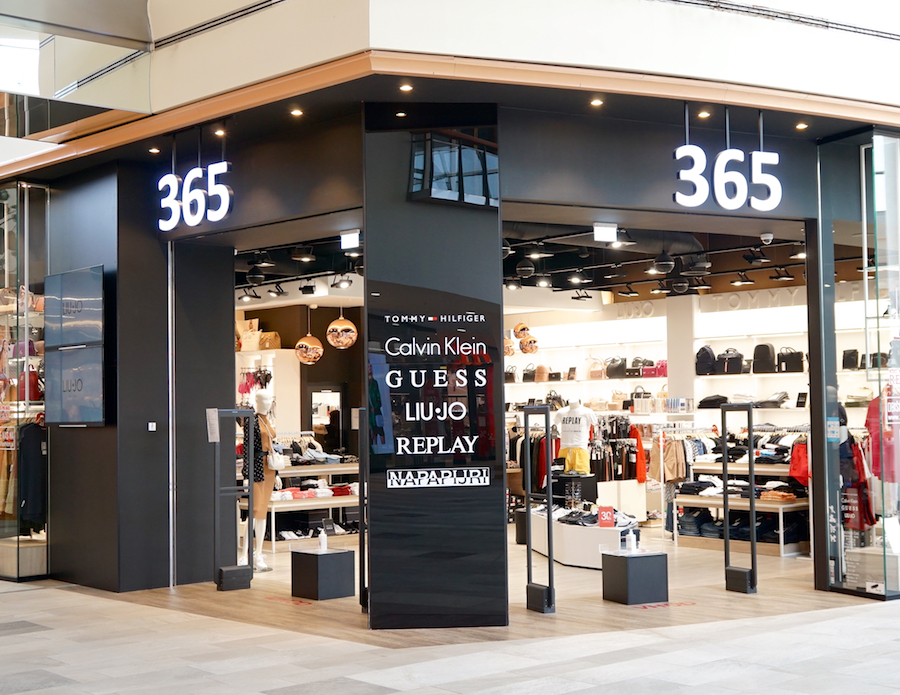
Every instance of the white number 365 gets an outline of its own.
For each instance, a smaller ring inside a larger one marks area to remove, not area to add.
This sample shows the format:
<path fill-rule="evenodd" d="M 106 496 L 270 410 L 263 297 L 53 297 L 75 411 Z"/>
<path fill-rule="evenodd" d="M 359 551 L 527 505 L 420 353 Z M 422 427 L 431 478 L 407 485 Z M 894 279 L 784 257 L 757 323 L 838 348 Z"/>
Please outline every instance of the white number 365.
<path fill-rule="evenodd" d="M 741 150 L 731 148 L 718 153 L 715 159 L 712 175 L 712 191 L 716 203 L 725 210 L 737 210 L 748 202 L 751 208 L 763 212 L 773 211 L 780 203 L 783 195 L 781 182 L 775 175 L 763 172 L 762 165 L 778 165 L 780 156 L 774 152 L 754 151 L 750 153 L 750 184 L 757 184 L 766 187 L 769 195 L 763 199 L 749 194 L 748 180 L 742 172 L 726 168 L 733 162 L 745 162 L 745 153 Z M 691 158 L 691 166 L 678 171 L 678 179 L 692 184 L 694 189 L 689 195 L 678 191 L 674 195 L 675 202 L 686 207 L 698 207 L 707 201 L 710 191 L 710 183 L 704 175 L 707 164 L 707 156 L 703 149 L 696 145 L 682 145 L 675 150 L 675 159 Z"/>
<path fill-rule="evenodd" d="M 182 219 L 189 226 L 198 226 L 205 218 L 211 222 L 221 221 L 231 212 L 233 200 L 232 190 L 226 185 L 216 179 L 230 170 L 230 162 L 220 161 L 209 165 L 205 171 L 200 167 L 192 168 L 183 179 L 174 174 L 166 174 L 158 181 L 158 190 L 165 193 L 160 202 L 161 209 L 169 212 L 169 217 L 158 221 L 159 230 L 165 232 L 173 230 Z M 198 185 L 205 177 L 206 181 L 205 190 Z M 219 202 L 214 206 L 208 204 L 213 198 Z M 181 201 L 177 198 L 181 192 Z"/>

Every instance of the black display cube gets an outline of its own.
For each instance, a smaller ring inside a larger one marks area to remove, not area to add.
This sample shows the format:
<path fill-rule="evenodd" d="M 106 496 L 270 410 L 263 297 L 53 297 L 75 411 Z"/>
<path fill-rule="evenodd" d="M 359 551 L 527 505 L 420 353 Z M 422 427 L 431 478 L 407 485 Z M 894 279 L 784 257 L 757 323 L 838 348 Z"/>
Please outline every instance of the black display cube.
<path fill-rule="evenodd" d="M 603 599 L 629 605 L 668 602 L 667 557 L 666 553 L 623 552 L 602 554 L 603 590 Z"/>
<path fill-rule="evenodd" d="M 317 550 L 292 550 L 292 572 L 291 576 L 292 596 L 317 600 L 355 596 L 355 572 L 354 551 L 333 549 L 322 552 Z"/>
<path fill-rule="evenodd" d="M 595 474 L 580 474 L 572 472 L 553 475 L 553 496 L 556 503 L 561 505 L 565 504 L 566 498 L 566 484 L 574 482 L 580 484 L 581 488 L 581 499 L 594 503 L 597 499 L 597 478 Z"/>

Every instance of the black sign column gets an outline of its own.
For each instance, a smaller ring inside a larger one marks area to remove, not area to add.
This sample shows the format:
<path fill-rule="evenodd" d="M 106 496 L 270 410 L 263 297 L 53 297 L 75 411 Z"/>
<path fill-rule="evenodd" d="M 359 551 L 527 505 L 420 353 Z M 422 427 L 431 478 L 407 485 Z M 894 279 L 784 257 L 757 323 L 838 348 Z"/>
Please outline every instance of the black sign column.
<path fill-rule="evenodd" d="M 408 628 L 506 625 L 508 621 L 505 490 L 502 408 L 502 283 L 500 224 L 497 206 L 413 200 L 410 195 L 414 129 L 495 125 L 496 114 L 493 106 L 366 105 L 365 170 L 365 255 L 370 473 L 369 496 L 369 622 L 371 628 Z"/>

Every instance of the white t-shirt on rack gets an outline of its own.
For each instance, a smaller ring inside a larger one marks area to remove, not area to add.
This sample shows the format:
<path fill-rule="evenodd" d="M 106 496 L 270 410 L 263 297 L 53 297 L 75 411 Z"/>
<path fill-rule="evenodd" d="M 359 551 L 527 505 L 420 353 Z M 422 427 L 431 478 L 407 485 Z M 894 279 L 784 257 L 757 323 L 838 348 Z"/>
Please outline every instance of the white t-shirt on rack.
<path fill-rule="evenodd" d="M 587 449 L 590 436 L 590 429 L 592 425 L 597 427 L 598 423 L 595 413 L 589 408 L 578 404 L 569 406 L 557 412 L 554 419 L 554 423 L 560 435 L 560 445 L 561 449 L 570 448 L 576 448 Z"/>

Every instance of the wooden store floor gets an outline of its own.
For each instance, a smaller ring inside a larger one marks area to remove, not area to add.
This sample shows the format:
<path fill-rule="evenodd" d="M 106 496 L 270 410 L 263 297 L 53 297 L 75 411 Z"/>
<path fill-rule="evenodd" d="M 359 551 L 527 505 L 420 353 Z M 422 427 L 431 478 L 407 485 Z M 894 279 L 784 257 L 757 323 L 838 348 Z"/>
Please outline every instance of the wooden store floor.
<path fill-rule="evenodd" d="M 273 563 L 267 544 L 266 557 L 274 571 L 255 575 L 252 589 L 245 591 L 217 592 L 213 584 L 199 584 L 114 595 L 81 588 L 75 590 L 100 594 L 123 601 L 392 648 L 401 648 L 560 636 L 685 625 L 724 620 L 770 616 L 867 603 L 871 600 L 812 590 L 812 563 L 809 557 L 760 557 L 760 585 L 756 595 L 745 595 L 724 591 L 723 557 L 721 551 L 676 547 L 669 541 L 662 540 L 660 528 L 643 530 L 642 547 L 668 552 L 669 604 L 642 606 L 626 606 L 602 600 L 602 572 L 556 565 L 556 614 L 541 615 L 525 608 L 526 563 L 524 546 L 515 545 L 513 526 L 509 527 L 510 621 L 509 627 L 426 630 L 368 630 L 356 597 L 318 602 L 291 598 L 289 542 L 281 543 Z M 357 535 L 329 539 L 331 547 L 357 548 Z M 535 553 L 536 582 L 546 582 L 546 559 Z M 749 557 L 733 554 L 734 564 L 748 566 Z M 293 542 L 312 547 L 315 541 Z"/>

